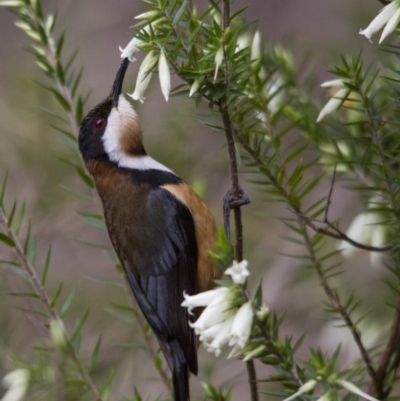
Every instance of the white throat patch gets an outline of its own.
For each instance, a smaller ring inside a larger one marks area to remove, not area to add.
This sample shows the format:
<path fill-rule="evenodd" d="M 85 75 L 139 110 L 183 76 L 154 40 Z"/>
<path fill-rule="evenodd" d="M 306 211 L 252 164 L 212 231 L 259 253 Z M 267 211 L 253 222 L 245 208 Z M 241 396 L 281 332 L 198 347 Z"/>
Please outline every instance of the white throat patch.
<path fill-rule="evenodd" d="M 121 146 L 124 135 L 141 135 L 141 133 L 137 115 L 131 105 L 121 93 L 118 102 L 118 109 L 114 107 L 111 111 L 107 121 L 107 126 L 103 135 L 102 139 L 105 151 L 106 151 L 111 161 L 115 162 L 121 167 L 143 170 L 152 169 L 167 171 L 172 172 L 168 168 L 148 156 L 133 156 L 124 152 Z"/>
<path fill-rule="evenodd" d="M 165 171 L 173 173 L 170 169 L 158 162 L 149 156 L 135 156 L 125 155 L 119 160 L 118 165 L 121 167 L 142 170 L 148 170 L 152 169 Z"/>
<path fill-rule="evenodd" d="M 102 138 L 105 150 L 112 161 L 117 162 L 119 161 L 123 154 L 123 150 L 121 146 L 122 135 L 128 130 L 139 129 L 138 118 L 136 113 L 124 96 L 120 94 L 118 104 L 118 109 L 113 106 L 107 121 L 107 126 Z"/>

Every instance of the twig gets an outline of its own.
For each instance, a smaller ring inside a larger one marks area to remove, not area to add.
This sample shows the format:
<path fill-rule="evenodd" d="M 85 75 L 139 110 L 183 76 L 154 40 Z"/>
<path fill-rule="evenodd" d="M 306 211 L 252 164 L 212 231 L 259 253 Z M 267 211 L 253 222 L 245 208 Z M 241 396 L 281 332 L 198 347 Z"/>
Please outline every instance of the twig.
<path fill-rule="evenodd" d="M 280 192 L 283 197 L 288 203 L 291 209 L 295 214 L 297 219 L 298 224 L 303 233 L 304 240 L 311 260 L 317 272 L 320 283 L 324 290 L 331 304 L 337 312 L 339 312 L 346 324 L 350 329 L 354 339 L 359 349 L 363 360 L 367 368 L 369 374 L 374 384 L 375 392 L 377 388 L 376 373 L 373 368 L 372 363 L 366 350 L 361 340 L 360 334 L 346 310 L 340 302 L 339 298 L 329 286 L 323 273 L 319 265 L 307 231 L 307 226 L 309 226 L 317 232 L 322 232 L 326 235 L 325 231 L 315 226 L 309 218 L 303 214 L 299 207 L 290 202 L 290 200 L 285 188 L 283 187 L 269 170 L 265 163 L 259 158 L 249 144 L 235 131 L 235 137 L 258 165 L 263 167 L 263 171 L 267 176 L 271 182 Z M 331 187 L 330 196 L 333 189 Z M 361 243 L 360 245 L 364 247 Z"/>
<path fill-rule="evenodd" d="M 126 276 L 124 276 L 125 280 L 126 291 L 130 300 L 133 310 L 133 312 L 140 328 L 141 333 L 147 349 L 154 362 L 157 358 L 157 352 L 152 342 L 146 332 L 145 328 L 146 322 L 142 314 L 137 310 L 139 309 L 137 303 L 129 286 Z M 171 383 L 165 370 L 157 364 L 155 362 L 155 366 L 162 380 L 164 385 L 173 399 L 173 391 Z"/>
<path fill-rule="evenodd" d="M 50 320 L 59 322 L 64 331 L 66 344 L 67 345 L 69 354 L 74 362 L 83 380 L 91 391 L 97 401 L 102 401 L 100 394 L 95 385 L 83 366 L 76 353 L 73 345 L 68 337 L 62 321 L 56 311 L 52 306 L 49 298 L 34 268 L 30 263 L 25 255 L 23 247 L 12 229 L 8 225 L 8 220 L 2 210 L 0 210 L 0 225 L 7 234 L 9 238 L 13 241 L 15 245 L 14 249 L 23 268 L 29 276 L 32 285 L 39 297 L 49 316 Z"/>
<path fill-rule="evenodd" d="M 369 245 L 361 244 L 349 238 L 346 234 L 339 230 L 339 228 L 334 226 L 332 222 L 330 222 L 328 217 L 329 211 L 330 206 L 332 202 L 331 202 L 336 176 L 336 169 L 337 163 L 335 163 L 334 168 L 331 184 L 327 200 L 326 205 L 324 216 L 324 223 L 328 225 L 336 234 L 342 237 L 341 239 L 344 240 L 354 246 L 356 246 L 361 249 L 376 252 L 385 252 L 391 250 L 392 246 L 389 245 L 384 247 L 377 247 Z M 312 228 L 314 227 L 309 227 Z M 329 234 L 324 234 L 327 235 Z"/>
<path fill-rule="evenodd" d="M 320 284 L 322 287 L 333 308 L 340 314 L 346 325 L 350 330 L 354 340 L 358 348 L 374 387 L 376 393 L 378 388 L 377 376 L 368 353 L 361 340 L 360 334 L 356 326 L 353 322 L 345 307 L 341 303 L 339 297 L 331 288 L 328 284 L 325 276 L 319 264 L 308 233 L 307 228 L 303 220 L 299 216 L 297 220 L 300 228 L 303 234 L 303 238 L 312 264 L 317 273 Z"/>
<path fill-rule="evenodd" d="M 381 399 L 387 398 L 392 388 L 385 382 L 390 373 L 396 373 L 400 365 L 400 295 L 397 300 L 396 309 L 392 321 L 391 332 L 390 330 L 389 338 L 377 369 L 377 388 L 375 389 L 377 397 Z M 384 179 L 386 187 L 386 190 L 389 196 L 390 204 L 391 208 L 394 212 L 398 210 L 398 207 L 393 200 L 395 195 L 393 188 L 392 181 L 389 176 L 389 164 L 386 159 L 381 140 L 375 121 L 373 114 L 372 106 L 371 102 L 365 102 L 365 95 L 360 87 L 358 91 L 361 96 L 364 103 L 369 104 L 368 108 L 366 110 L 369 124 L 374 142 L 377 148 L 378 155 L 380 162 L 384 169 Z"/>
<path fill-rule="evenodd" d="M 259 158 L 253 148 L 235 131 L 235 137 L 246 151 L 258 165 L 263 167 L 263 172 L 268 178 L 288 204 L 291 211 L 298 217 L 309 227 L 316 232 L 336 239 L 345 241 L 357 248 L 374 252 L 385 252 L 391 250 L 392 246 L 377 247 L 359 243 L 350 238 L 331 223 L 327 222 L 331 230 L 315 225 L 316 220 L 311 218 L 304 214 L 298 206 L 291 201 L 289 195 L 286 190 L 278 181 L 276 177 L 272 174 L 267 165 L 263 160 Z"/>
<path fill-rule="evenodd" d="M 328 219 L 329 209 L 331 204 L 331 200 L 333 192 L 336 176 L 337 161 L 336 163 L 335 161 L 334 168 L 331 183 L 331 184 L 327 200 L 324 216 L 324 220 L 328 225 Z"/>
<path fill-rule="evenodd" d="M 387 370 L 394 354 L 396 356 L 392 362 L 391 371 L 396 372 L 399 367 L 400 363 L 400 297 L 398 297 L 395 314 L 393 318 L 391 329 L 388 342 L 384 351 L 381 358 L 379 365 L 376 371 L 377 380 L 378 384 L 378 389 L 375 395 L 380 399 L 385 399 L 389 394 L 391 390 L 391 386 L 385 389 L 384 388 L 384 381 L 387 374 Z"/>
<path fill-rule="evenodd" d="M 240 196 L 240 189 L 238 175 L 238 169 L 236 155 L 236 151 L 234 139 L 234 134 L 231 120 L 228 109 L 226 105 L 226 96 L 224 96 L 219 103 L 219 110 L 222 117 L 228 149 L 229 161 L 229 168 L 230 172 L 232 197 L 233 201 L 239 200 Z M 236 239 L 236 257 L 238 261 L 243 260 L 243 232 L 241 214 L 241 206 L 233 208 L 234 215 Z M 255 370 L 254 361 L 251 360 L 246 362 L 251 396 L 251 401 L 258 401 L 257 379 Z M 224 32 L 229 28 L 230 22 L 230 0 L 224 0 L 222 5 L 223 9 L 222 14 L 222 28 Z M 225 90 L 227 91 L 229 87 L 229 65 L 225 45 L 223 45 L 225 69 Z M 229 231 L 227 234 L 229 237 Z"/>

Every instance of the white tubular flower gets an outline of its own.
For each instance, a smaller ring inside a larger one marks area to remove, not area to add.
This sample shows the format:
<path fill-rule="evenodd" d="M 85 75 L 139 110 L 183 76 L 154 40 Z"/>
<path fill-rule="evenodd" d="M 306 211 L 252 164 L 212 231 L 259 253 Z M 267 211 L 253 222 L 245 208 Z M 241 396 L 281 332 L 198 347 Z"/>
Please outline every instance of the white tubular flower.
<path fill-rule="evenodd" d="M 370 224 L 371 218 L 370 220 L 371 214 L 363 212 L 357 215 L 351 224 L 347 231 L 346 235 L 351 239 L 360 243 L 366 243 L 368 239 L 369 235 L 368 233 L 370 228 L 365 227 Z M 339 247 L 342 251 L 343 256 L 350 258 L 354 255 L 356 248 L 347 242 L 343 240 L 340 243 Z"/>
<path fill-rule="evenodd" d="M 119 49 L 121 52 L 121 58 L 127 58 L 132 62 L 136 60 L 133 56 L 136 53 L 140 50 L 138 46 L 141 42 L 141 40 L 135 37 L 128 43 L 128 44 L 125 48 L 119 47 Z"/>
<path fill-rule="evenodd" d="M 257 30 L 254 35 L 251 47 L 251 57 L 250 59 L 255 61 L 259 59 L 261 55 L 261 35 L 260 31 Z"/>
<path fill-rule="evenodd" d="M 326 81 L 320 85 L 321 87 L 328 88 L 344 88 L 344 81 L 341 79 L 333 79 L 335 80 Z"/>
<path fill-rule="evenodd" d="M 59 348 L 63 348 L 64 347 L 66 343 L 65 332 L 65 328 L 63 322 L 60 320 L 52 320 L 49 325 L 50 335 L 52 341 L 55 346 Z"/>
<path fill-rule="evenodd" d="M 304 384 L 300 387 L 298 391 L 289 397 L 283 400 L 284 401 L 290 401 L 305 393 L 310 391 L 314 389 L 318 383 L 316 380 L 310 380 Z"/>
<path fill-rule="evenodd" d="M 228 359 L 235 358 L 243 356 L 242 349 L 238 346 L 237 345 L 233 347 L 230 353 L 227 358 Z"/>
<path fill-rule="evenodd" d="M 237 345 L 241 348 L 243 348 L 247 342 L 250 336 L 251 332 L 251 328 L 253 320 L 252 301 L 250 300 L 241 306 L 234 318 L 233 324 L 229 336 L 229 346 Z"/>
<path fill-rule="evenodd" d="M 243 34 L 238 36 L 237 41 L 235 53 L 240 51 L 244 49 L 249 46 L 251 41 L 251 37 L 247 34 Z"/>
<path fill-rule="evenodd" d="M 268 99 L 269 99 L 267 107 L 272 114 L 276 113 L 282 105 L 284 99 L 282 87 L 284 86 L 283 77 L 277 76 L 274 82 L 268 82 L 265 87 L 265 91 Z"/>
<path fill-rule="evenodd" d="M 226 344 L 227 344 L 230 338 L 230 333 L 234 319 L 234 316 L 232 316 L 224 321 L 224 322 L 218 325 L 218 331 L 216 332 L 212 342 L 204 341 L 203 343 L 208 352 L 214 352 L 215 356 L 219 356 L 221 352 L 221 348 Z"/>
<path fill-rule="evenodd" d="M 164 52 L 165 51 L 161 51 L 158 63 L 159 77 L 161 89 L 166 101 L 168 102 L 170 90 L 171 88 L 171 82 L 169 66 Z"/>
<path fill-rule="evenodd" d="M 199 340 L 203 342 L 205 347 L 206 347 L 207 344 L 210 344 L 220 331 L 223 326 L 225 322 L 224 320 L 223 322 L 219 323 L 208 328 L 202 331 L 199 337 Z"/>
<path fill-rule="evenodd" d="M 215 66 L 214 83 L 215 83 L 218 73 L 218 71 L 222 63 L 223 59 L 223 49 L 224 48 L 220 47 L 217 52 L 215 56 Z"/>
<path fill-rule="evenodd" d="M 138 15 L 133 18 L 137 19 L 152 19 L 158 17 L 160 14 L 161 13 L 157 10 L 152 10 L 154 11 L 149 11 Z"/>
<path fill-rule="evenodd" d="M 363 212 L 357 215 L 351 224 L 346 234 L 349 238 L 360 243 L 377 247 L 382 247 L 385 243 L 385 239 L 386 227 L 382 225 L 382 217 L 379 213 L 372 211 L 366 211 L 368 212 Z M 342 239 L 339 244 L 339 249 L 341 249 L 344 257 L 348 258 L 353 257 L 357 248 Z M 370 260 L 372 266 L 379 266 L 382 252 L 370 252 Z"/>
<path fill-rule="evenodd" d="M 336 398 L 334 398 L 332 397 L 332 393 L 330 389 L 329 391 L 320 396 L 317 400 L 318 401 L 331 401 Z"/>
<path fill-rule="evenodd" d="M 192 315 L 192 309 L 198 307 L 202 307 L 210 305 L 214 301 L 218 301 L 223 299 L 227 297 L 229 289 L 225 287 L 221 287 L 208 291 L 207 291 L 191 296 L 185 293 L 183 294 L 185 299 L 180 306 L 188 308 L 188 313 Z"/>
<path fill-rule="evenodd" d="M 197 321 L 193 323 L 189 322 L 189 324 L 195 331 L 196 335 L 201 335 L 204 330 L 212 326 L 222 322 L 231 316 L 231 312 L 228 297 L 214 299 L 212 303 L 208 305 L 197 320 Z"/>
<path fill-rule="evenodd" d="M 319 114 L 316 121 L 317 123 L 321 121 L 324 117 L 338 110 L 338 109 L 346 99 L 350 93 L 350 89 L 346 88 L 344 81 L 340 79 L 334 79 L 336 80 L 327 81 L 320 85 L 323 87 L 330 88 L 337 88 L 339 89 L 331 99 L 327 103 L 323 108 Z"/>
<path fill-rule="evenodd" d="M 200 86 L 201 82 L 201 80 L 195 80 L 192 85 L 190 90 L 189 97 L 190 97 L 197 92 Z"/>
<path fill-rule="evenodd" d="M 233 263 L 231 267 L 226 270 L 225 270 L 224 274 L 226 275 L 230 275 L 234 283 L 239 284 L 244 284 L 247 278 L 250 274 L 249 270 L 247 268 L 248 264 L 248 260 L 244 260 L 239 263 L 237 261 L 233 261 Z"/>
<path fill-rule="evenodd" d="M 267 347 L 265 345 L 261 345 L 251 351 L 246 353 L 244 358 L 243 359 L 244 362 L 246 362 L 259 356 L 263 355 L 267 351 Z"/>
<path fill-rule="evenodd" d="M 269 314 L 270 313 L 270 309 L 264 304 L 263 303 L 256 313 L 256 316 L 259 321 L 264 321 Z"/>
<path fill-rule="evenodd" d="M 206 307 L 198 319 L 194 322 L 188 322 L 189 326 L 194 329 L 195 333 L 203 343 L 204 347 L 210 352 L 214 352 L 216 356 L 220 355 L 222 347 L 228 343 L 236 349 L 243 348 L 249 339 L 254 315 L 253 314 L 251 301 L 247 302 L 238 309 L 238 301 L 242 296 L 242 290 L 236 284 L 229 287 L 221 287 L 191 296 L 183 292 L 184 300 L 181 305 L 187 308 L 189 314 L 193 314 L 192 309 L 198 307 Z M 231 274 L 238 281 L 234 281 L 243 284 L 249 273 L 247 269 L 247 260 L 240 263 L 234 262 L 232 267 L 226 270 L 225 274 Z"/>
<path fill-rule="evenodd" d="M 145 57 L 139 69 L 136 82 L 135 91 L 130 96 L 135 100 L 139 100 L 142 104 L 145 99 L 144 94 L 145 90 L 146 90 L 151 78 L 151 70 L 154 66 L 157 63 L 158 59 L 153 50 Z"/>
<path fill-rule="evenodd" d="M 2 383 L 8 390 L 4 396 L 2 397 L 1 401 L 18 401 L 22 400 L 26 393 L 28 388 L 29 382 L 29 377 L 30 375 L 28 370 L 24 369 L 17 369 L 7 374 L 2 380 Z"/>
<path fill-rule="evenodd" d="M 363 35 L 370 41 L 372 36 L 385 26 L 379 42 L 379 44 L 391 33 L 392 33 L 397 26 L 400 20 L 400 0 L 393 0 L 392 2 L 383 8 L 380 12 L 372 21 L 366 29 L 360 30 L 360 34 Z"/>
<path fill-rule="evenodd" d="M 384 39 L 391 33 L 395 30 L 400 20 L 400 6 L 399 4 L 397 9 L 388 22 L 385 27 L 382 33 L 379 44 L 381 44 Z"/>
<path fill-rule="evenodd" d="M 141 40 L 136 37 L 134 37 L 128 44 L 125 48 L 120 47 L 119 45 L 119 49 L 121 52 L 121 58 L 127 58 L 132 62 L 136 60 L 133 56 L 135 54 L 140 51 L 139 46 L 142 42 Z M 152 21 L 152 22 L 141 30 L 141 32 L 148 33 L 150 32 L 150 25 L 151 25 L 153 29 L 154 29 L 159 22 L 161 22 L 162 18 Z"/>
<path fill-rule="evenodd" d="M 365 212 L 367 213 L 362 213 L 357 216 L 351 225 L 348 231 L 348 236 L 358 242 L 366 242 L 376 247 L 379 247 L 383 245 L 384 235 L 379 224 L 381 219 L 380 214 L 373 212 Z"/>
<path fill-rule="evenodd" d="M 348 381 L 344 380 L 336 380 L 336 383 L 343 387 L 346 390 L 370 401 L 380 401 L 375 398 L 364 392 L 362 390 L 352 383 Z"/>

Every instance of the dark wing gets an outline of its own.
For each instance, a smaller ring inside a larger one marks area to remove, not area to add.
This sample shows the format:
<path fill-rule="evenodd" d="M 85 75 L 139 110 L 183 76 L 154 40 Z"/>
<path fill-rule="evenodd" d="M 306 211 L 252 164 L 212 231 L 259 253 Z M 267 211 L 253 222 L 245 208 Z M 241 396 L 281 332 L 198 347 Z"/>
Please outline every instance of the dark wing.
<path fill-rule="evenodd" d="M 186 357 L 191 371 L 197 374 L 197 351 L 196 338 L 188 323 L 190 317 L 185 309 L 181 305 L 184 291 L 189 294 L 194 294 L 198 291 L 196 287 L 197 267 L 197 246 L 193 219 L 189 209 L 167 190 L 159 187 L 149 192 L 144 210 L 135 212 L 142 213 L 142 227 L 137 219 L 135 228 L 127 229 L 134 251 L 121 258 L 127 273 L 128 280 L 142 310 L 160 341 L 164 352 L 166 351 L 162 342 L 171 339 L 177 339 Z"/>

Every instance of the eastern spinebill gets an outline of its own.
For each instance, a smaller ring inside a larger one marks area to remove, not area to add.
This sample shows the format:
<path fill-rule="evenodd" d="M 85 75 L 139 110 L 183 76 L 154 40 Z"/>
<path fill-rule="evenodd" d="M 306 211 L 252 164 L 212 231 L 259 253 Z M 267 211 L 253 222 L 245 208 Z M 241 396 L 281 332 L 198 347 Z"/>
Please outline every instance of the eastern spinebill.
<path fill-rule="evenodd" d="M 121 93 L 124 76 L 129 63 L 128 59 L 124 59 L 116 76 L 110 95 L 91 110 L 82 121 L 79 136 L 79 148 L 87 169 L 93 178 L 103 206 L 105 220 L 112 244 L 126 273 L 127 280 L 139 306 L 156 336 L 172 374 L 175 401 L 189 401 L 189 370 L 196 375 L 198 370 L 196 337 L 188 322 L 196 320 L 196 316 L 190 316 L 185 308 L 181 307 L 184 292 L 191 295 L 210 289 L 219 274 L 209 255 L 217 239 L 216 225 L 211 213 L 196 193 L 172 171 L 146 154 L 143 142 L 142 133 L 136 112 Z"/>

